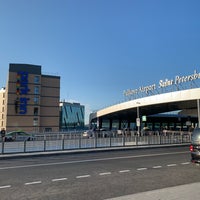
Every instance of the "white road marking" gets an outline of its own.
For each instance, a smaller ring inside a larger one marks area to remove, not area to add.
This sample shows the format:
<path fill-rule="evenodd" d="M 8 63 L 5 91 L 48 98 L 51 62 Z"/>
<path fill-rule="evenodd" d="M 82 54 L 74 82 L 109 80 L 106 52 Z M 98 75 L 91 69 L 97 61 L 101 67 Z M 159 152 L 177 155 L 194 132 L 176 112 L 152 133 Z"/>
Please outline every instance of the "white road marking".
<path fill-rule="evenodd" d="M 41 181 L 36 181 L 32 182 L 28 182 L 23 185 L 29 185 L 40 184 L 43 182 Z M 64 178 L 66 177 L 62 178 L 52 179 L 52 182 L 61 181 L 67 180 L 69 178 Z M 92 176 L 88 174 L 86 175 L 76 176 L 77 179 L 86 178 L 90 177 Z M 110 172 L 102 172 L 104 173 L 99 173 L 100 176 L 109 175 L 112 173 Z M 10 185 L 6 185 L 4 186 L 0 186 L 0 189 L 10 188 L 12 186 Z M 127 173 L 131 171 L 129 170 L 121 170 L 117 172 L 121 173 Z M 149 168 L 142 167 L 144 168 L 137 168 L 137 171 L 147 170 Z M 171 167 L 176 166 L 178 165 L 174 163 L 173 164 L 169 164 L 166 166 Z M 155 169 L 162 168 L 162 166 L 154 166 L 151 168 Z M 181 165 L 187 165 L 191 163 L 189 162 L 183 162 L 185 163 L 181 163 Z"/>
<path fill-rule="evenodd" d="M 171 167 L 177 166 L 177 164 L 169 164 L 166 166 Z"/>
<path fill-rule="evenodd" d="M 12 186 L 10 185 L 6 185 L 4 186 L 0 186 L 0 189 L 10 188 Z"/>
<path fill-rule="evenodd" d="M 56 179 L 52 179 L 52 182 L 61 181 L 67 180 L 67 178 L 60 178 Z"/>
<path fill-rule="evenodd" d="M 126 173 L 131 171 L 129 170 L 123 170 L 119 171 L 119 173 Z"/>
<path fill-rule="evenodd" d="M 150 154 L 138 155 L 132 156 L 116 157 L 102 158 L 81 160 L 71 161 L 62 162 L 50 163 L 45 163 L 29 165 L 14 166 L 2 167 L 0 169 L 1 170 L 11 169 L 24 168 L 38 167 L 47 166 L 59 165 L 70 164 L 80 163 L 91 162 L 105 161 L 110 160 L 114 160 L 127 159 L 134 158 L 149 157 L 153 157 L 157 156 L 168 155 L 183 154 L 188 153 L 188 151 L 185 151 L 181 152 L 176 152 L 166 153 Z"/>
<path fill-rule="evenodd" d="M 102 173 L 99 173 L 100 176 L 109 175 L 112 173 L 110 172 L 106 172 Z"/>
<path fill-rule="evenodd" d="M 147 168 L 139 168 L 136 170 L 140 171 L 147 170 Z"/>
<path fill-rule="evenodd" d="M 151 168 L 155 169 L 162 168 L 162 166 L 154 166 Z"/>
<path fill-rule="evenodd" d="M 87 178 L 91 176 L 92 175 L 83 175 L 81 176 L 76 176 L 77 179 L 83 178 Z"/>
<path fill-rule="evenodd" d="M 39 184 L 43 183 L 40 181 L 37 181 L 33 182 L 28 182 L 24 184 L 26 185 L 30 185 Z"/>
<path fill-rule="evenodd" d="M 191 163 L 189 162 L 184 162 L 186 163 L 180 163 L 183 165 L 187 165 Z"/>

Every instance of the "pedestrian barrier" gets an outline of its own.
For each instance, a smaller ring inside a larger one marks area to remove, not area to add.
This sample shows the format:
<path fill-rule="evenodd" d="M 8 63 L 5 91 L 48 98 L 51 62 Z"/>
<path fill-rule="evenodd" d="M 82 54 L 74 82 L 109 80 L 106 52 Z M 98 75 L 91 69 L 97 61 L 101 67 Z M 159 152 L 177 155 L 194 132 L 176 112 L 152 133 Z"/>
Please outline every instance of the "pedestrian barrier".
<path fill-rule="evenodd" d="M 80 133 L 74 133 L 44 134 L 40 134 L 34 136 L 33 140 L 29 141 L 7 141 L 1 140 L 0 145 L 0 154 L 18 153 L 33 152 L 58 151 L 65 150 L 82 149 L 99 148 L 120 147 L 148 145 L 181 144 L 190 143 L 191 139 L 191 133 L 180 133 L 178 134 L 174 132 L 173 134 L 159 134 L 155 132 L 153 134 L 143 135 L 139 136 L 134 133 L 134 135 L 126 134 L 121 134 L 119 135 L 111 131 L 107 131 L 102 135 L 97 133 L 90 135 L 86 136 Z"/>

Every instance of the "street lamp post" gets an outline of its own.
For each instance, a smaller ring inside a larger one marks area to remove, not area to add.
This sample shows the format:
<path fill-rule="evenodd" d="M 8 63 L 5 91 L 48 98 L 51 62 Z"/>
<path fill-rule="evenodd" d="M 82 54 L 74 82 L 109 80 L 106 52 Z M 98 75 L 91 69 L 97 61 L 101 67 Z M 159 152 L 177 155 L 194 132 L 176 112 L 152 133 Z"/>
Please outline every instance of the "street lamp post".
<path fill-rule="evenodd" d="M 139 109 L 139 105 L 137 107 L 137 117 L 136 121 L 137 129 L 137 134 L 139 137 L 140 133 L 140 116 Z M 141 104 L 138 102 L 137 102 L 137 104 Z"/>
<path fill-rule="evenodd" d="M 197 106 L 198 120 L 198 128 L 200 128 L 200 104 L 198 103 L 200 103 L 198 98 L 197 100 Z"/>

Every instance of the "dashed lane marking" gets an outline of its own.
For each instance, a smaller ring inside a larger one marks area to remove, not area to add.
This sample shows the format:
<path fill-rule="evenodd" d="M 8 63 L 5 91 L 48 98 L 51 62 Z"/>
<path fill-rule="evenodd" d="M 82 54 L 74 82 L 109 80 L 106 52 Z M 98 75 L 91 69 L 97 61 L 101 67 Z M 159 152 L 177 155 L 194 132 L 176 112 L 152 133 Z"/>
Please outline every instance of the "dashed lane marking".
<path fill-rule="evenodd" d="M 43 182 L 41 181 L 37 181 L 33 182 L 29 182 L 25 183 L 25 185 L 29 185 L 40 184 Z"/>
<path fill-rule="evenodd" d="M 55 179 L 52 179 L 52 182 L 63 181 L 67 180 L 67 178 L 59 178 Z"/>
<path fill-rule="evenodd" d="M 162 168 L 162 166 L 154 166 L 151 168 L 155 169 Z"/>
<path fill-rule="evenodd" d="M 79 176 L 76 176 L 77 179 L 86 178 L 90 177 L 92 175 L 83 175 Z"/>
<path fill-rule="evenodd" d="M 191 163 L 189 162 L 183 162 L 185 163 L 181 163 L 181 165 L 187 165 Z"/>
<path fill-rule="evenodd" d="M 10 185 L 6 185 L 4 186 L 0 186 L 0 189 L 10 188 L 12 186 Z"/>
<path fill-rule="evenodd" d="M 110 172 L 106 172 L 102 173 L 99 173 L 100 176 L 109 175 L 112 173 Z"/>
<path fill-rule="evenodd" d="M 177 164 L 169 164 L 166 166 L 171 167 L 177 166 Z"/>
<path fill-rule="evenodd" d="M 25 185 L 33 185 L 40 184 L 43 182 L 41 181 L 35 181 L 33 182 L 29 182 L 23 184 Z M 60 181 L 64 181 L 69 179 L 65 177 L 62 178 L 57 178 L 50 180 L 53 182 Z M 76 176 L 77 179 L 86 178 L 91 177 L 91 175 L 88 174 L 84 175 Z M 98 174 L 101 176 L 110 175 L 113 173 L 109 172 L 103 172 Z M 123 170 L 118 171 L 118 173 L 127 173 L 131 171 L 132 170 L 125 169 Z M 11 185 L 3 185 L 5 186 L 0 186 L 0 190 L 1 189 L 11 188 Z M 165 166 L 169 167 L 173 167 L 178 166 L 178 164 L 172 163 L 173 164 L 168 164 Z M 146 170 L 149 168 L 144 167 L 142 168 L 138 168 L 135 170 L 140 171 Z M 151 167 L 154 169 L 158 169 L 163 167 L 161 166 L 157 165 L 159 166 L 155 166 Z M 188 165 L 191 163 L 189 162 L 184 162 L 179 164 L 183 165 Z"/>
<path fill-rule="evenodd" d="M 123 170 L 119 171 L 119 173 L 126 173 L 131 171 L 129 170 Z"/>
<path fill-rule="evenodd" d="M 147 170 L 147 168 L 138 168 L 137 171 L 140 171 Z"/>

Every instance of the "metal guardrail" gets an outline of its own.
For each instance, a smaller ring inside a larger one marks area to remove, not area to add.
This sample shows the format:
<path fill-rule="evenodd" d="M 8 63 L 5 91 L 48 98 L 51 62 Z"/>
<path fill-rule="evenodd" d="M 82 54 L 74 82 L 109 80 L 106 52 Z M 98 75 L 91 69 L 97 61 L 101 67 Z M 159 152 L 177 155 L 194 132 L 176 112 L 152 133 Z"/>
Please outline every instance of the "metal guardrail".
<path fill-rule="evenodd" d="M 17 153 L 33 152 L 56 151 L 78 149 L 100 148 L 119 147 L 132 146 L 151 145 L 178 144 L 191 143 L 191 133 L 183 133 L 179 134 L 175 133 L 171 134 L 159 134 L 155 132 L 151 134 L 145 135 L 140 136 L 136 135 L 125 134 L 125 132 L 121 135 L 117 134 L 114 132 L 104 132 L 104 134 L 95 133 L 95 134 L 86 136 L 83 134 L 78 133 L 68 134 L 61 134 L 35 135 L 34 140 L 28 141 L 14 141 L 10 142 L 0 141 L 0 154 Z"/>

